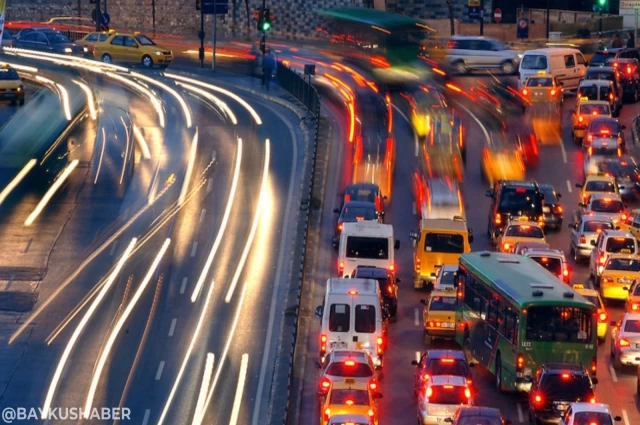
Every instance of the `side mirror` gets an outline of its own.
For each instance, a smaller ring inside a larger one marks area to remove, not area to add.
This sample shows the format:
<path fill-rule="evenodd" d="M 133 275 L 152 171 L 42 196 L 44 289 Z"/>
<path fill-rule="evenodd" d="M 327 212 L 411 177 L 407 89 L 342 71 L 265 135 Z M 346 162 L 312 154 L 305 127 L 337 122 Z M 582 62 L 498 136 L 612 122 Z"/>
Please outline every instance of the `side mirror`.
<path fill-rule="evenodd" d="M 500 228 L 498 231 L 498 232 L 501 236 L 504 232 L 504 228 Z"/>
<path fill-rule="evenodd" d="M 621 289 L 624 291 L 630 291 L 630 288 L 626 286 L 625 286 Z"/>
<path fill-rule="evenodd" d="M 418 366 L 418 361 L 414 360 L 412 360 L 411 364 L 414 366 Z"/>
<path fill-rule="evenodd" d="M 474 238 L 473 234 L 469 234 L 468 239 L 468 240 L 470 244 L 473 243 L 474 239 Z"/>
<path fill-rule="evenodd" d="M 626 125 L 621 125 L 621 129 L 624 130 L 627 128 Z"/>
<path fill-rule="evenodd" d="M 622 419 L 620 416 L 615 416 L 614 419 L 615 422 L 619 422 L 623 420 Z"/>
<path fill-rule="evenodd" d="M 396 283 L 400 283 L 403 281 L 401 279 L 397 278 L 396 279 Z"/>
<path fill-rule="evenodd" d="M 397 250 L 400 248 L 400 240 L 396 240 L 394 245 L 394 249 Z"/>
<path fill-rule="evenodd" d="M 414 231 L 411 231 L 409 235 L 412 240 L 417 241 L 419 239 L 419 235 L 418 232 Z"/>
<path fill-rule="evenodd" d="M 619 186 L 619 190 L 624 190 L 625 188 L 625 186 Z"/>
<path fill-rule="evenodd" d="M 494 192 L 493 189 L 492 189 L 485 191 L 485 196 L 488 197 L 492 197 L 494 196 Z"/>
<path fill-rule="evenodd" d="M 473 229 L 468 229 L 468 233 L 469 235 L 473 235 Z"/>
<path fill-rule="evenodd" d="M 583 185 L 579 183 L 576 183 L 575 186 L 577 188 L 582 188 Z"/>
<path fill-rule="evenodd" d="M 597 382 L 599 382 L 597 377 L 594 377 L 590 380 L 592 380 L 592 384 L 595 385 L 599 383 Z"/>
<path fill-rule="evenodd" d="M 578 204 L 579 206 L 584 208 L 585 206 L 586 208 L 586 204 L 583 202 L 579 202 Z"/>
<path fill-rule="evenodd" d="M 591 240 L 590 243 L 590 245 L 595 247 L 596 245 L 596 241 Z"/>
<path fill-rule="evenodd" d="M 336 208 L 336 209 L 333 210 L 334 215 L 335 214 L 339 214 L 340 212 L 340 210 Z"/>
<path fill-rule="evenodd" d="M 619 230 L 622 228 L 620 226 L 616 226 L 615 229 L 615 230 Z"/>
<path fill-rule="evenodd" d="M 565 85 L 564 82 L 559 82 L 560 87 L 561 86 L 564 86 Z"/>
<path fill-rule="evenodd" d="M 427 304 L 425 299 L 420 299 L 420 304 L 427 306 L 425 305 Z"/>
<path fill-rule="evenodd" d="M 314 314 L 316 318 L 321 319 L 323 314 L 323 308 L 322 306 L 318 306 L 315 310 L 315 314 Z"/>
<path fill-rule="evenodd" d="M 321 366 L 320 362 L 316 361 L 314 365 L 316 369 L 321 369 L 322 366 Z"/>
<path fill-rule="evenodd" d="M 386 200 L 389 198 L 387 196 L 383 196 L 383 199 Z"/>
<path fill-rule="evenodd" d="M 474 368 L 475 367 L 475 363 L 473 362 L 469 362 L 468 365 L 470 368 Z"/>

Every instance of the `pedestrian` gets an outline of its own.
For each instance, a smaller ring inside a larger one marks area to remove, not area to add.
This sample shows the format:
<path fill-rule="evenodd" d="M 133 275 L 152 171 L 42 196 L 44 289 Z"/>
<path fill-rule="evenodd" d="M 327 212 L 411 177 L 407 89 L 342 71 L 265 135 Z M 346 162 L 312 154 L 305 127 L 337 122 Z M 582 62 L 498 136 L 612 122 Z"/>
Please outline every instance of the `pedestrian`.
<path fill-rule="evenodd" d="M 627 35 L 627 42 L 626 47 L 629 48 L 634 48 L 635 46 L 635 36 L 634 32 L 630 31 L 629 31 Z"/>
<path fill-rule="evenodd" d="M 623 47 L 621 38 L 619 33 L 614 34 L 614 38 L 612 44 L 612 48 L 621 48 Z"/>
<path fill-rule="evenodd" d="M 263 61 L 263 79 L 266 90 L 268 91 L 270 87 L 270 82 L 273 76 L 274 71 L 276 67 L 276 61 L 275 56 L 271 55 L 270 49 L 266 49 Z"/>

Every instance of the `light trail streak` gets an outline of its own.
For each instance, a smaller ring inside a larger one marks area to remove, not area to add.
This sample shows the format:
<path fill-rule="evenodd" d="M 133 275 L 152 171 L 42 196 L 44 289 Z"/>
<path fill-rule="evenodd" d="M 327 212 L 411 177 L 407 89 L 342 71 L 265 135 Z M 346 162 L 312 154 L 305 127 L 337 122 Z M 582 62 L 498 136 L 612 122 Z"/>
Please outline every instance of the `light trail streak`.
<path fill-rule="evenodd" d="M 238 122 L 236 116 L 226 103 L 216 96 L 204 90 L 199 88 L 192 85 L 181 82 L 175 82 L 180 86 L 188 90 L 200 95 L 204 97 L 208 100 L 212 102 L 222 109 L 225 113 L 231 120 L 234 125 L 237 125 Z"/>
<path fill-rule="evenodd" d="M 102 128 L 101 126 L 102 143 L 102 147 L 98 165 L 96 172 L 96 175 L 94 180 L 94 184 L 98 184 L 97 183 L 101 169 L 101 167 L 105 150 L 106 142 L 107 142 L 106 138 L 106 134 L 104 126 Z"/>
<path fill-rule="evenodd" d="M 116 267 L 110 275 L 109 278 L 83 317 L 73 333 L 65 349 L 59 362 L 49 387 L 42 411 L 42 420 L 48 420 L 47 414 L 49 413 L 54 396 L 63 371 L 71 353 L 76 343 L 89 321 L 109 290 L 131 253 L 137 242 L 137 238 L 133 238 L 128 247 L 119 260 Z"/>
<path fill-rule="evenodd" d="M 64 63 L 70 64 L 75 62 L 79 65 L 81 64 L 87 66 L 98 67 L 114 71 L 129 72 L 128 68 L 116 65 L 103 63 L 88 59 L 77 57 L 72 57 L 65 55 L 51 53 L 11 47 L 3 47 L 3 51 L 25 55 L 29 55 L 36 58 L 48 58 L 61 60 Z"/>
<path fill-rule="evenodd" d="M 65 114 L 66 117 L 69 122 L 72 118 L 70 106 L 70 102 L 69 95 L 67 90 L 63 85 L 56 83 L 56 86 L 59 90 L 60 91 L 63 103 L 63 107 Z"/>
<path fill-rule="evenodd" d="M 140 147 L 142 155 L 144 159 L 150 159 L 151 157 L 151 153 L 148 145 L 142 134 L 142 133 L 138 127 L 134 124 L 133 127 L 133 132 L 134 136 Z"/>
<path fill-rule="evenodd" d="M 89 86 L 80 81 L 74 80 L 72 81 L 77 85 L 84 91 L 87 98 L 87 102 L 92 120 L 97 120 L 97 111 L 95 105 L 95 99 L 92 91 Z"/>
<path fill-rule="evenodd" d="M 12 63 L 2 61 L 4 62 L 0 62 L 0 64 L 5 65 L 7 65 L 18 70 L 27 72 L 34 73 L 34 74 L 39 72 L 38 68 L 17 64 Z"/>
<path fill-rule="evenodd" d="M 36 76 L 36 80 L 41 82 L 55 87 L 55 82 L 52 80 L 42 76 L 38 75 Z"/>
<path fill-rule="evenodd" d="M 238 146 L 236 154 L 236 161 L 234 173 L 227 203 L 221 224 L 215 240 L 196 285 L 191 297 L 191 302 L 195 303 L 204 285 L 205 280 L 210 270 L 212 264 L 223 238 L 231 212 L 235 197 L 239 180 L 243 149 L 242 139 L 238 138 Z"/>
<path fill-rule="evenodd" d="M 204 372 L 195 412 L 195 415 L 204 415 L 203 409 L 213 372 L 214 359 L 215 357 L 213 353 L 208 353 L 206 359 Z"/>
<path fill-rule="evenodd" d="M 247 259 L 249 253 L 252 247 L 260 220 L 263 203 L 266 202 L 265 195 L 269 172 L 270 158 L 270 143 L 269 139 L 266 139 L 265 148 L 265 157 L 259 199 L 256 208 L 250 233 L 245 245 L 240 261 L 238 264 L 230 286 L 225 298 L 225 303 L 230 303 L 234 292 Z"/>
<path fill-rule="evenodd" d="M 129 303 L 119 318 L 111 332 L 107 341 L 103 349 L 93 374 L 90 389 L 85 404 L 85 413 L 91 412 L 94 396 L 104 367 L 117 337 L 132 311 L 144 292 L 158 267 L 170 244 L 171 240 L 167 238 L 160 249 L 146 275 Z"/>
<path fill-rule="evenodd" d="M 191 78 L 165 72 L 164 75 L 167 77 L 191 83 L 224 94 L 229 97 L 230 97 L 243 106 L 250 114 L 253 118 L 257 125 L 262 125 L 263 123 L 259 115 L 254 108 L 250 105 L 243 99 L 234 93 L 230 91 L 217 86 L 199 81 Z"/>
<path fill-rule="evenodd" d="M 186 197 L 191 180 L 193 171 L 197 157 L 198 142 L 199 136 L 199 132 L 197 127 L 191 144 L 188 162 L 183 184 L 179 197 L 178 204 L 181 205 Z"/>
<path fill-rule="evenodd" d="M 9 195 L 35 166 L 37 163 L 37 159 L 31 159 L 5 188 L 0 193 L 0 206 L 4 202 Z"/>
<path fill-rule="evenodd" d="M 128 128 L 122 116 L 120 116 L 120 119 L 122 124 L 125 131 L 126 139 L 126 147 L 125 154 L 123 160 L 123 165 L 119 184 L 122 184 L 123 182 L 129 155 L 130 144 L 131 142 Z"/>
<path fill-rule="evenodd" d="M 246 353 L 242 355 L 240 369 L 236 391 L 233 405 L 232 409 L 231 418 L 229 424 L 232 425 L 237 425 L 238 421 L 241 404 L 245 385 L 248 366 L 249 355 Z"/>
<path fill-rule="evenodd" d="M 129 80 L 125 78 L 120 75 L 112 73 L 106 73 L 107 76 L 123 83 L 144 94 L 148 97 L 157 113 L 161 128 L 165 128 L 165 116 L 160 99 L 152 91 L 138 83 L 134 81 Z"/>
<path fill-rule="evenodd" d="M 171 94 L 178 102 L 180 104 L 184 114 L 187 128 L 192 128 L 192 116 L 191 111 L 184 98 L 174 89 L 165 84 L 154 79 L 138 73 L 133 72 L 130 74 L 136 78 L 141 79 L 159 87 L 163 90 Z"/>
<path fill-rule="evenodd" d="M 44 209 L 48 203 L 79 163 L 79 160 L 73 160 L 48 190 L 32 212 L 28 217 L 25 222 L 25 226 L 30 226 Z"/>

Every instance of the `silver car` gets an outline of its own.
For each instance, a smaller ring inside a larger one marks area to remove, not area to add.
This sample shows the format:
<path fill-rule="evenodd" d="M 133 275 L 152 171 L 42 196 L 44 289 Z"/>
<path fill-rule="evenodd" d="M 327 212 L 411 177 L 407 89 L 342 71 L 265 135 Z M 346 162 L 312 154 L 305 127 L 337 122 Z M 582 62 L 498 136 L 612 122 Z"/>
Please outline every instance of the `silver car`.
<path fill-rule="evenodd" d="M 592 213 L 607 217 L 609 219 L 616 225 L 622 221 L 626 221 L 626 216 L 625 212 L 626 206 L 619 195 L 611 194 L 591 194 L 586 202 L 579 203 L 580 208 L 579 213 L 580 216 L 588 215 Z"/>
<path fill-rule="evenodd" d="M 611 348 L 611 357 L 614 369 L 619 369 L 624 365 L 640 365 L 640 313 L 626 313 L 616 322 L 611 322 L 612 329 L 611 330 L 612 339 Z"/>
<path fill-rule="evenodd" d="M 494 69 L 500 70 L 506 74 L 513 74 L 518 70 L 520 58 L 518 51 L 513 50 L 501 42 L 492 38 L 475 36 L 452 36 L 447 45 L 447 50 L 446 61 L 457 73 L 462 74 L 475 70 Z"/>
<path fill-rule="evenodd" d="M 572 224 L 568 226 L 572 231 L 570 242 L 570 253 L 576 263 L 589 257 L 594 247 L 593 244 L 596 240 L 599 234 L 605 230 L 611 230 L 615 227 L 607 216 L 603 216 L 596 214 L 582 216 L 575 224 Z"/>
<path fill-rule="evenodd" d="M 473 405 L 471 390 L 468 386 L 465 378 L 460 376 L 444 375 L 432 376 L 418 393 L 418 423 L 424 425 L 434 425 L 444 423 L 444 420 L 453 416 L 459 406 L 466 406 Z"/>

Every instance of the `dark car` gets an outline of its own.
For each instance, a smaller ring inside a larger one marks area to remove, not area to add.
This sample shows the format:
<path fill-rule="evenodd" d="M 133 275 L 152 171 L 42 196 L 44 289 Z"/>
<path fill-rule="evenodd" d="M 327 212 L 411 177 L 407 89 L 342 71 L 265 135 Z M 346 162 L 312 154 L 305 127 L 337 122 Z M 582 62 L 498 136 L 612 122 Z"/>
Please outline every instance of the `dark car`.
<path fill-rule="evenodd" d="M 28 32 L 27 29 L 20 31 L 19 37 L 13 40 L 13 47 L 17 48 L 42 51 L 52 53 L 71 55 L 76 55 L 80 56 L 84 54 L 84 48 L 72 42 L 68 37 L 57 31 L 50 29 L 32 29 Z"/>
<path fill-rule="evenodd" d="M 427 350 L 421 357 L 419 361 L 413 360 L 411 364 L 415 366 L 414 381 L 414 394 L 416 397 L 424 385 L 432 376 L 441 375 L 445 375 L 460 376 L 465 378 L 469 387 L 473 384 L 471 372 L 473 365 L 468 363 L 463 351 L 457 350 Z"/>
<path fill-rule="evenodd" d="M 564 208 L 560 203 L 561 194 L 555 191 L 554 186 L 547 184 L 541 184 L 539 187 L 544 196 L 543 205 L 543 212 L 545 227 L 559 230 L 562 225 L 564 212 Z"/>
<path fill-rule="evenodd" d="M 352 278 L 356 278 L 373 279 L 378 281 L 379 287 L 382 294 L 383 302 L 383 315 L 385 315 L 392 321 L 396 321 L 397 316 L 398 296 L 398 285 L 401 281 L 395 277 L 395 275 L 388 270 L 381 268 L 369 266 L 359 266 L 352 272 Z"/>
<path fill-rule="evenodd" d="M 529 411 L 531 423 L 535 424 L 548 423 L 558 423 L 571 403 L 578 402 L 595 402 L 594 386 L 598 383 L 597 378 L 591 377 L 586 369 L 581 364 L 565 363 L 547 363 L 537 369 L 529 397 Z"/>
<path fill-rule="evenodd" d="M 610 158 L 598 163 L 599 172 L 605 173 L 615 177 L 620 190 L 620 196 L 625 199 L 638 199 L 640 194 L 640 167 L 634 158 L 628 155 L 624 155 L 620 157 Z"/>
<path fill-rule="evenodd" d="M 618 105 L 618 111 L 611 111 L 615 115 L 619 114 L 622 103 L 623 92 L 622 83 L 619 72 L 613 67 L 599 67 L 597 68 L 588 68 L 585 74 L 584 80 L 603 80 L 612 81 L 614 86 L 614 101 L 613 103 Z"/>
<path fill-rule="evenodd" d="M 633 58 L 621 59 L 615 59 L 608 62 L 609 65 L 617 69 L 619 72 L 623 88 L 623 94 L 628 101 L 635 103 L 640 99 L 640 65 L 637 59 Z"/>
<path fill-rule="evenodd" d="M 489 190 L 484 194 L 492 199 L 488 219 L 487 232 L 490 237 L 493 244 L 497 242 L 501 230 L 511 219 L 519 216 L 528 217 L 530 221 L 538 222 L 540 225 L 544 225 L 543 208 L 543 203 L 544 195 L 541 191 L 537 183 L 533 181 L 525 181 L 503 180 L 497 182 L 492 189 Z"/>
<path fill-rule="evenodd" d="M 384 201 L 387 197 L 382 195 L 379 186 L 371 183 L 360 183 L 347 186 L 344 195 L 344 203 L 355 201 L 367 202 L 375 204 L 378 213 L 382 214 L 384 211 Z"/>
<path fill-rule="evenodd" d="M 444 421 L 453 425 L 509 425 L 513 422 L 504 418 L 499 409 L 489 407 L 467 406 L 460 406 L 451 419 L 448 418 Z"/>
<path fill-rule="evenodd" d="M 626 145 L 624 135 L 625 126 L 620 124 L 618 120 L 614 118 L 604 117 L 597 117 L 592 119 L 586 131 L 585 136 L 583 139 L 583 146 L 588 147 L 595 138 L 603 138 L 616 140 L 618 146 L 624 149 Z"/>
<path fill-rule="evenodd" d="M 342 209 L 334 209 L 334 213 L 339 214 L 336 226 L 336 229 L 334 241 L 334 245 L 337 246 L 344 223 L 350 222 L 367 221 L 377 221 L 381 222 L 384 213 L 378 213 L 377 209 L 375 204 L 370 202 L 354 201 L 344 203 Z"/>
<path fill-rule="evenodd" d="M 589 63 L 589 66 L 594 67 L 598 67 L 605 66 L 613 60 L 626 59 L 635 59 L 640 61 L 640 48 L 636 47 L 632 48 L 615 48 L 599 50 L 593 55 Z"/>
<path fill-rule="evenodd" d="M 535 132 L 530 120 L 518 119 L 510 121 L 507 125 L 507 130 L 515 144 L 516 149 L 520 152 L 524 163 L 528 167 L 534 167 L 538 165 L 539 161 L 539 141 L 536 136 Z"/>

